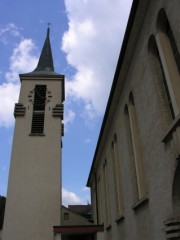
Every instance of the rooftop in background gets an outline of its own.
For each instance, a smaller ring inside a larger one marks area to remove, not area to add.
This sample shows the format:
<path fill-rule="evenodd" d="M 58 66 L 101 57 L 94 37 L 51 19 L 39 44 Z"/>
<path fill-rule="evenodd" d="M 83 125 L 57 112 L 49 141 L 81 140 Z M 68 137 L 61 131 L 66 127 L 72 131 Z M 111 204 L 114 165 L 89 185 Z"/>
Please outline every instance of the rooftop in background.
<path fill-rule="evenodd" d="M 92 207 L 89 203 L 88 205 L 68 205 L 68 208 L 72 211 L 88 219 L 91 219 L 92 215 Z"/>

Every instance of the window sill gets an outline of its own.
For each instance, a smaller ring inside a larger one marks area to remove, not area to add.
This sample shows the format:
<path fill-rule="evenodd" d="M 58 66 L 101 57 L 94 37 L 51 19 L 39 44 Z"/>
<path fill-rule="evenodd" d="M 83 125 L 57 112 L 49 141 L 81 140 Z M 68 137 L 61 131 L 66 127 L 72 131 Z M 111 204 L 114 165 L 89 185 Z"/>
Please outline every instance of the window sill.
<path fill-rule="evenodd" d="M 30 133 L 29 136 L 45 136 L 45 134 L 43 133 Z"/>
<path fill-rule="evenodd" d="M 163 142 L 167 143 L 172 137 L 173 132 L 175 132 L 177 127 L 180 126 L 180 115 L 179 113 L 173 121 L 169 128 L 164 135 L 162 139 L 162 143 Z"/>
<path fill-rule="evenodd" d="M 148 203 L 148 199 L 149 201 L 148 197 L 144 197 L 142 198 L 136 203 L 131 207 L 133 208 L 131 209 L 136 210 Z"/>
<path fill-rule="evenodd" d="M 125 216 L 121 215 L 115 219 L 116 224 L 117 223 L 121 223 L 120 222 L 124 221 L 124 217 Z"/>

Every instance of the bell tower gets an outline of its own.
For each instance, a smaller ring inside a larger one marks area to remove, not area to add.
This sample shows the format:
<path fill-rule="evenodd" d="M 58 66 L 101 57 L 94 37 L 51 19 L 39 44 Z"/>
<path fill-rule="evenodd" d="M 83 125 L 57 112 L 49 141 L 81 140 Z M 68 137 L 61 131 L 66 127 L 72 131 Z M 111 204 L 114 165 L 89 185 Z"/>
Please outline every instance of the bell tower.
<path fill-rule="evenodd" d="M 37 67 L 32 73 L 20 74 L 21 87 L 19 101 L 15 106 L 14 115 L 16 120 L 15 126 L 8 185 L 7 201 L 6 206 L 3 233 L 3 240 L 53 240 L 53 225 L 60 225 L 61 205 L 61 138 L 63 134 L 63 126 L 62 122 L 63 116 L 64 86 L 64 75 L 55 73 L 54 68 L 50 40 L 49 35 L 50 31 L 48 27 L 47 34 Z"/>

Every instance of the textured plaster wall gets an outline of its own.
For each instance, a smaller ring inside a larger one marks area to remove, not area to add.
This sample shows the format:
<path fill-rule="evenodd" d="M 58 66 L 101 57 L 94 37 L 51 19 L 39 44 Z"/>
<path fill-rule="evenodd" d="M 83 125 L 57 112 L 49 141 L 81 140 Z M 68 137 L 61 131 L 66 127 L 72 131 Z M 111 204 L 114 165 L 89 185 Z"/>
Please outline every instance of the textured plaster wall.
<path fill-rule="evenodd" d="M 108 196 L 110 199 L 109 207 L 110 211 L 110 226 L 107 225 L 104 203 L 105 194 L 103 189 L 103 193 L 99 198 L 102 203 L 99 207 L 102 215 L 102 220 L 105 224 L 105 239 L 109 239 L 118 240 L 116 239 L 127 240 L 131 239 L 138 240 L 160 240 L 166 239 L 163 222 L 173 215 L 172 206 L 172 185 L 177 162 L 171 146 L 162 142 L 163 136 L 172 123 L 163 85 L 158 76 L 152 68 L 152 61 L 148 52 L 148 44 L 151 34 L 157 35 L 156 21 L 159 10 L 163 7 L 166 12 L 176 39 L 177 45 L 179 49 L 180 35 L 179 27 L 180 23 L 179 10 L 180 4 L 178 0 L 168 1 L 148 1 L 149 5 L 145 13 L 146 15 L 141 22 L 141 26 L 134 26 L 139 29 L 139 36 L 134 47 L 130 47 L 125 59 L 126 73 L 124 73 L 123 85 L 118 83 L 116 89 L 100 146 L 98 150 L 96 161 L 96 171 L 98 176 L 102 179 L 103 173 L 103 165 L 106 158 L 108 168 L 109 182 Z M 132 141 L 129 135 L 127 127 L 127 119 L 124 113 L 125 106 L 128 105 L 130 91 L 133 94 L 139 131 L 145 180 L 148 191 L 147 196 L 148 202 L 136 209 L 131 209 L 136 202 L 134 195 L 135 182 L 132 176 L 132 163 L 133 159 Z M 116 195 L 113 178 L 116 172 L 113 172 L 112 163 L 111 143 L 115 133 L 117 136 L 119 159 L 121 164 L 122 188 L 124 211 L 124 218 L 117 223 L 116 219 L 115 204 Z M 122 80 L 123 73 L 120 73 L 118 82 Z M 141 6 L 143 1 L 139 1 Z M 122 72 L 125 68 L 123 64 Z"/>
<path fill-rule="evenodd" d="M 61 81 L 45 81 L 41 80 L 37 81 L 25 80 L 22 82 L 21 91 L 19 99 L 19 103 L 23 103 L 26 108 L 25 116 L 17 117 L 15 127 L 10 171 L 8 189 L 3 236 L 3 240 L 23 240 L 25 236 L 28 239 L 38 240 L 53 239 L 53 225 L 60 225 L 60 211 L 61 197 L 60 193 L 61 185 L 61 122 L 59 117 L 52 117 L 52 108 L 61 101 Z M 52 94 L 52 99 L 50 103 L 46 105 L 45 114 L 44 132 L 45 136 L 30 136 L 33 106 L 28 99 L 29 92 L 35 88 L 35 84 L 46 84 L 48 90 L 50 90 Z"/>

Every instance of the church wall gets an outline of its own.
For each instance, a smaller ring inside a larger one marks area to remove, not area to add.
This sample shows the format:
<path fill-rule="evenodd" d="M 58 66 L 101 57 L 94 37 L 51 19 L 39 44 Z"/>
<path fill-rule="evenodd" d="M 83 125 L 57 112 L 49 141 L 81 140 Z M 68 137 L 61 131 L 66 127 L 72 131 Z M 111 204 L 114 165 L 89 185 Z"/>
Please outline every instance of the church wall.
<path fill-rule="evenodd" d="M 164 221 L 177 215 L 173 212 L 172 199 L 172 189 L 174 176 L 177 163 L 177 155 L 174 154 L 174 149 L 171 142 L 163 143 L 163 137 L 173 123 L 179 116 L 177 115 L 175 120 L 172 119 L 168 104 L 164 87 L 161 80 L 160 69 L 152 64 L 153 60 L 148 48 L 149 39 L 151 35 L 156 36 L 158 32 L 157 27 L 157 20 L 159 11 L 163 7 L 165 10 L 172 28 L 179 49 L 180 49 L 179 42 L 180 37 L 179 28 L 179 1 L 157 1 L 139 1 L 139 7 L 132 34 L 129 39 L 128 47 L 113 96 L 113 98 L 96 156 L 94 167 L 97 175 L 105 185 L 101 189 L 102 193 L 97 196 L 103 204 L 98 206 L 100 212 L 101 220 L 105 227 L 104 239 L 138 239 L 154 239 L 152 240 L 167 239 Z M 118 157 L 119 164 L 118 173 L 121 177 L 121 190 L 123 210 L 118 217 L 116 212 L 117 191 L 115 177 L 117 173 L 113 167 L 112 143 L 116 134 L 117 139 Z M 94 179 L 91 175 L 90 185 L 94 183 Z M 139 15 L 144 11 L 145 17 Z M 138 179 L 138 173 L 141 177 Z M 102 180 L 106 177 L 106 181 Z"/>

